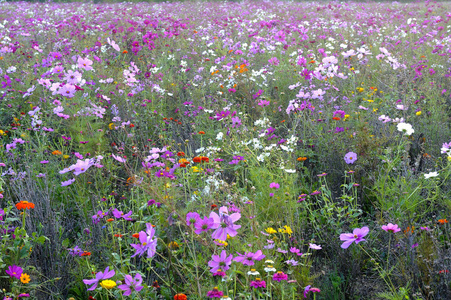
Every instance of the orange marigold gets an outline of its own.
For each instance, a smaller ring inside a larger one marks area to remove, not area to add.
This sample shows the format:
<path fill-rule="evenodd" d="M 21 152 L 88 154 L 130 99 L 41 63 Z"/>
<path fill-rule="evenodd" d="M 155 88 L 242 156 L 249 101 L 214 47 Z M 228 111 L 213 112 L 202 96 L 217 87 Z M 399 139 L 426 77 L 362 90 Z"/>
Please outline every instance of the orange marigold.
<path fill-rule="evenodd" d="M 297 161 L 303 161 L 307 160 L 307 157 L 299 157 L 298 156 Z"/>
<path fill-rule="evenodd" d="M 60 155 L 63 153 L 61 151 L 57 150 L 56 150 L 52 152 L 52 155 Z"/>
<path fill-rule="evenodd" d="M 186 295 L 182 293 L 179 293 L 174 296 L 174 300 L 187 300 L 187 296 Z"/>
<path fill-rule="evenodd" d="M 35 207 L 34 203 L 33 203 L 26 201 L 20 201 L 20 202 L 16 204 L 16 208 L 20 210 L 23 209 L 33 209 Z"/>
<path fill-rule="evenodd" d="M 198 134 L 204 135 L 206 133 L 203 131 L 199 131 Z"/>
<path fill-rule="evenodd" d="M 194 157 L 193 160 L 193 162 L 200 163 L 201 161 L 201 157 Z"/>
<path fill-rule="evenodd" d="M 444 225 L 444 224 L 449 222 L 448 221 L 447 219 L 439 219 L 438 222 L 439 224 Z"/>

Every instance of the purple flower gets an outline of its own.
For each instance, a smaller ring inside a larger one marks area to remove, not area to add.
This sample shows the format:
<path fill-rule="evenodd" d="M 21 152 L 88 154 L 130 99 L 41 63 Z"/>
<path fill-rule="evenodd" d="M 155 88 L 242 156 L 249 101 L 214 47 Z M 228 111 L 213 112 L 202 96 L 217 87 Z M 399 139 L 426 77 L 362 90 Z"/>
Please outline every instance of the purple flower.
<path fill-rule="evenodd" d="M 20 267 L 16 265 L 12 265 L 11 267 L 10 265 L 6 271 L 6 273 L 12 277 L 17 277 L 15 278 L 20 279 L 21 274 L 22 276 L 23 269 Z"/>
<path fill-rule="evenodd" d="M 244 255 L 239 253 L 236 253 L 240 255 L 236 257 L 233 260 L 237 262 L 241 262 L 244 265 L 246 265 L 250 266 L 254 265 L 254 260 L 260 261 L 261 260 L 266 257 L 262 252 L 263 251 L 259 250 L 258 251 L 254 253 L 250 252 L 246 252 Z"/>
<path fill-rule="evenodd" d="M 50 162 L 49 161 L 45 160 L 39 162 L 42 164 L 46 164 Z"/>
<path fill-rule="evenodd" d="M 103 272 L 99 272 L 96 274 L 96 278 L 92 279 L 84 279 L 83 282 L 87 285 L 93 285 L 87 290 L 91 291 L 94 290 L 97 286 L 100 280 L 108 279 L 114 276 L 115 275 L 115 271 L 113 270 L 109 271 L 109 267 L 106 267 L 105 271 Z"/>
<path fill-rule="evenodd" d="M 348 152 L 344 157 L 345 162 L 348 164 L 353 164 L 357 159 L 357 154 L 353 152 Z"/>
<path fill-rule="evenodd" d="M 277 183 L 274 182 L 270 183 L 269 187 L 271 188 L 278 189 L 280 188 L 280 185 Z"/>
<path fill-rule="evenodd" d="M 227 207 L 223 206 L 219 210 L 220 215 L 214 212 L 211 212 L 209 217 L 212 218 L 214 223 L 211 227 L 212 229 L 216 229 L 212 234 L 212 239 L 218 239 L 224 242 L 227 238 L 227 233 L 232 237 L 237 235 L 236 229 L 241 228 L 241 225 L 232 224 L 241 218 L 241 213 L 234 213 L 229 216 Z"/>
<path fill-rule="evenodd" d="M 219 270 L 225 271 L 229 269 L 232 262 L 233 256 L 234 255 L 231 255 L 227 256 L 226 251 L 222 249 L 221 255 L 212 255 L 212 260 L 209 261 L 208 264 L 212 269 L 210 271 L 215 274 Z"/>
<path fill-rule="evenodd" d="M 389 223 L 388 225 L 384 225 L 383 224 L 382 229 L 388 232 L 390 231 L 394 233 L 401 231 L 401 229 L 397 226 L 399 225 L 395 224 Z"/>
<path fill-rule="evenodd" d="M 132 215 L 132 211 L 129 211 L 129 213 L 125 214 L 121 211 L 120 211 L 117 209 L 116 208 L 113 212 L 113 216 L 118 219 L 122 218 L 126 220 L 130 221 L 133 219 L 129 217 Z"/>
<path fill-rule="evenodd" d="M 273 281 L 277 281 L 279 282 L 283 280 L 287 280 L 288 279 L 288 275 L 282 272 L 283 271 L 279 271 L 275 273 L 274 273 L 273 277 Z"/>
<path fill-rule="evenodd" d="M 69 180 L 61 182 L 61 185 L 62 187 L 70 185 L 76 180 L 74 179 L 69 179 Z"/>
<path fill-rule="evenodd" d="M 303 253 L 300 252 L 300 249 L 294 247 L 290 247 L 290 252 L 295 254 L 299 256 L 302 256 Z"/>
<path fill-rule="evenodd" d="M 76 246 L 73 248 L 67 249 L 69 250 L 69 254 L 73 257 L 79 256 L 80 258 L 83 253 L 83 250 L 77 246 Z"/>
<path fill-rule="evenodd" d="M 189 212 L 186 216 L 186 220 L 187 226 L 195 225 L 200 219 L 200 217 L 198 213 L 194 212 Z"/>
<path fill-rule="evenodd" d="M 196 228 L 195 233 L 198 234 L 198 235 L 211 229 L 214 224 L 214 222 L 213 218 L 205 217 L 204 218 L 204 219 L 199 218 L 197 222 L 194 224 L 195 230 Z"/>
<path fill-rule="evenodd" d="M 126 275 L 124 279 L 125 280 L 125 284 L 121 285 L 118 286 L 118 288 L 124 291 L 125 291 L 124 296 L 129 296 L 132 292 L 134 290 L 138 292 L 143 289 L 143 286 L 139 285 L 141 284 L 143 280 L 141 274 L 137 273 L 134 278 L 130 275 Z"/>
<path fill-rule="evenodd" d="M 136 249 L 136 253 L 130 257 L 132 257 L 138 255 L 141 257 L 147 250 L 147 257 L 150 258 L 154 256 L 156 252 L 156 250 L 157 240 L 153 238 L 155 233 L 155 231 L 151 224 L 147 223 L 146 225 L 147 229 L 145 233 L 144 231 L 139 232 L 139 240 L 141 244 L 131 244 L 129 245 Z"/>
<path fill-rule="evenodd" d="M 352 233 L 345 233 L 340 235 L 340 240 L 345 241 L 341 246 L 343 249 L 347 249 L 354 241 L 357 244 L 362 241 L 365 241 L 364 237 L 369 233 L 369 228 L 367 227 L 364 227 L 360 228 L 355 228 Z"/>

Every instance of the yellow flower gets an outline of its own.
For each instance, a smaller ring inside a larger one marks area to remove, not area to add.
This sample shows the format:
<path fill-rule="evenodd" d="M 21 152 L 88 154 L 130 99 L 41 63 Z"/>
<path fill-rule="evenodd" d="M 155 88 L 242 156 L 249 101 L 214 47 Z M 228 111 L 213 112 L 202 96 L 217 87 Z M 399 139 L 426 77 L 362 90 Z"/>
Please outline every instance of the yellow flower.
<path fill-rule="evenodd" d="M 345 121 L 349 119 L 350 115 L 349 114 L 345 114 L 344 119 Z"/>
<path fill-rule="evenodd" d="M 287 233 L 290 237 L 293 232 L 289 226 L 285 225 L 283 228 L 279 228 L 279 232 L 283 233 Z"/>
<path fill-rule="evenodd" d="M 64 160 L 65 159 L 67 159 L 71 156 L 67 155 L 63 155 Z"/>
<path fill-rule="evenodd" d="M 199 167 L 195 166 L 191 168 L 192 172 L 197 173 L 203 171 L 203 169 L 201 168 L 197 168 Z"/>
<path fill-rule="evenodd" d="M 365 88 L 359 87 L 355 89 L 360 93 L 361 93 L 365 90 L 363 89 Z"/>
<path fill-rule="evenodd" d="M 22 273 L 22 275 L 20 277 L 21 282 L 25 284 L 30 282 L 30 276 L 28 274 L 24 273 Z"/>
<path fill-rule="evenodd" d="M 215 240 L 215 241 L 225 247 L 229 245 L 228 244 L 226 241 L 222 241 L 218 239 Z"/>
<path fill-rule="evenodd" d="M 2 130 L 0 130 L 0 135 L 6 135 L 6 133 Z"/>
<path fill-rule="evenodd" d="M 103 280 L 100 284 L 103 288 L 107 289 L 111 289 L 115 287 L 116 286 L 116 282 L 115 282 L 111 280 Z"/>
<path fill-rule="evenodd" d="M 270 234 L 273 234 L 278 232 L 271 227 L 268 228 L 266 228 L 265 231 Z"/>
<path fill-rule="evenodd" d="M 174 242 L 171 242 L 168 244 L 168 248 L 173 249 L 175 249 L 179 248 L 179 244 L 175 241 L 172 241 Z"/>
<path fill-rule="evenodd" d="M 115 124 L 114 123 L 110 123 L 108 126 L 110 130 L 116 129 L 115 128 Z"/>
<path fill-rule="evenodd" d="M 422 111 L 419 111 L 415 113 L 417 114 L 415 115 L 420 116 L 422 112 Z"/>

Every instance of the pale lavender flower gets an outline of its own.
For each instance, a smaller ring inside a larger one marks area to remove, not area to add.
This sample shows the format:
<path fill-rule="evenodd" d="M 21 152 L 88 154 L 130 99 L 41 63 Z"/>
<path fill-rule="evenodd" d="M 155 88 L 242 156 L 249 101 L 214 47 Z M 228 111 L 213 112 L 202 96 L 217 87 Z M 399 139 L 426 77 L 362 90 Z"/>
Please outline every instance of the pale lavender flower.
<path fill-rule="evenodd" d="M 126 292 L 122 295 L 127 296 L 131 295 L 132 291 L 134 291 L 138 292 L 143 289 L 143 285 L 142 287 L 141 284 L 143 280 L 141 274 L 137 273 L 134 278 L 130 275 L 126 275 L 124 279 L 125 280 L 125 284 L 121 285 L 118 286 L 118 288 Z"/>

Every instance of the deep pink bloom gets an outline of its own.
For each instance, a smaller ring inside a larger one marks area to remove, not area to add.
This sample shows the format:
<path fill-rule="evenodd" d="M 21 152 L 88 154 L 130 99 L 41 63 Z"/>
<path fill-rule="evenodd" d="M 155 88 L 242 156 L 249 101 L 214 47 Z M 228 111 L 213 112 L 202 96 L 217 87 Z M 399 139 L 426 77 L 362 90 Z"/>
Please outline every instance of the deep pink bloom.
<path fill-rule="evenodd" d="M 221 255 L 212 255 L 212 260 L 209 261 L 208 264 L 212 269 L 210 270 L 212 273 L 216 273 L 219 269 L 223 271 L 225 271 L 229 269 L 232 262 L 233 256 L 234 255 L 231 255 L 227 256 L 226 250 L 222 250 Z"/>
<path fill-rule="evenodd" d="M 137 273 L 134 279 L 133 279 L 131 275 L 126 275 L 124 279 L 125 280 L 125 284 L 121 285 L 118 286 L 118 288 L 124 291 L 125 291 L 124 296 L 129 296 L 132 292 L 134 290 L 138 292 L 143 289 L 143 286 L 139 285 L 141 284 L 143 280 L 141 274 Z"/>
<path fill-rule="evenodd" d="M 252 266 L 253 265 L 255 260 L 259 261 L 266 257 L 262 252 L 263 251 L 259 250 L 258 251 L 254 253 L 250 252 L 246 252 L 244 255 L 239 253 L 238 252 L 239 256 L 235 257 L 233 261 L 240 262 L 244 265 Z"/>
<path fill-rule="evenodd" d="M 270 183 L 269 187 L 271 188 L 278 189 L 280 188 L 280 185 L 277 183 L 274 182 Z"/>
<path fill-rule="evenodd" d="M 207 292 L 207 296 L 210 298 L 220 298 L 224 295 L 222 291 L 219 291 L 217 287 L 216 287 L 214 288 L 213 289 L 213 290 Z"/>
<path fill-rule="evenodd" d="M 311 285 L 309 285 L 305 287 L 304 292 L 304 298 L 307 298 L 307 294 L 310 292 L 314 292 L 313 293 L 317 292 L 321 292 L 321 290 L 319 288 L 311 287 Z"/>
<path fill-rule="evenodd" d="M 341 246 L 343 249 L 347 249 L 354 241 L 357 244 L 362 241 L 365 241 L 364 237 L 369 233 L 369 228 L 367 227 L 364 227 L 360 228 L 355 228 L 352 233 L 345 233 L 340 235 L 340 240 L 345 241 Z"/>
<path fill-rule="evenodd" d="M 394 233 L 401 231 L 401 229 L 399 228 L 397 224 L 394 224 L 390 223 L 386 225 L 384 225 L 383 224 L 382 229 L 388 232 L 390 231 Z"/>
<path fill-rule="evenodd" d="M 211 212 L 209 217 L 213 219 L 213 224 L 211 227 L 212 229 L 216 229 L 212 234 L 212 239 L 218 239 L 224 242 L 227 238 L 227 234 L 232 237 L 237 235 L 237 229 L 241 228 L 241 225 L 234 225 L 234 223 L 241 218 L 241 213 L 234 213 L 229 216 L 227 207 L 224 206 L 219 209 L 220 216 L 216 212 Z"/>
<path fill-rule="evenodd" d="M 94 290 L 97 286 L 100 280 L 108 279 L 114 276 L 115 275 L 115 271 L 113 270 L 109 271 L 109 267 L 107 267 L 104 272 L 99 272 L 96 274 L 96 278 L 92 279 L 84 279 L 83 282 L 87 285 L 93 285 L 87 290 L 91 291 Z"/>
<path fill-rule="evenodd" d="M 263 287 L 261 288 L 266 288 L 266 282 L 257 278 L 256 280 L 251 282 L 250 285 L 251 287 L 258 288 Z"/>
<path fill-rule="evenodd" d="M 282 272 L 283 271 L 279 271 L 275 273 L 274 274 L 272 279 L 275 281 L 278 281 L 279 282 L 283 280 L 287 280 L 288 279 L 288 275 Z"/>

